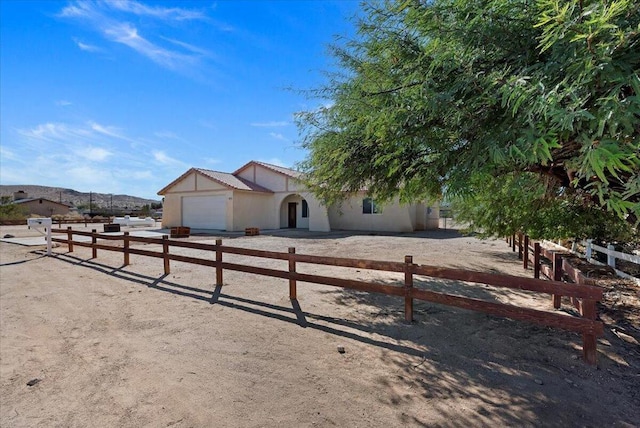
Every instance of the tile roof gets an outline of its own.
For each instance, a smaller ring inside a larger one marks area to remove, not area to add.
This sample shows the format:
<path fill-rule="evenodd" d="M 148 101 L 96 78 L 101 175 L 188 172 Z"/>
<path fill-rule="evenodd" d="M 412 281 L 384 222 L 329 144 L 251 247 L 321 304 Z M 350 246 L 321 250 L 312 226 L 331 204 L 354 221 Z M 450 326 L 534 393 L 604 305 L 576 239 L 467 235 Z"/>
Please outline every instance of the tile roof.
<path fill-rule="evenodd" d="M 25 198 L 23 199 L 19 199 L 12 202 L 14 204 L 19 204 L 40 200 L 46 201 L 60 205 L 66 206 L 67 207 L 71 207 L 70 205 L 59 202 L 44 198 Z"/>
<path fill-rule="evenodd" d="M 221 184 L 238 190 L 257 191 L 262 192 L 273 193 L 272 191 L 257 184 L 236 176 L 232 174 L 223 172 L 199 168 L 194 168 L 195 170 Z"/>
<path fill-rule="evenodd" d="M 251 161 L 243 166 L 232 174 L 236 174 L 243 170 L 250 165 L 253 164 L 259 165 L 271 170 L 290 177 L 295 178 L 299 178 L 303 175 L 302 172 L 298 171 L 288 168 L 271 164 L 265 162 L 257 161 Z"/>

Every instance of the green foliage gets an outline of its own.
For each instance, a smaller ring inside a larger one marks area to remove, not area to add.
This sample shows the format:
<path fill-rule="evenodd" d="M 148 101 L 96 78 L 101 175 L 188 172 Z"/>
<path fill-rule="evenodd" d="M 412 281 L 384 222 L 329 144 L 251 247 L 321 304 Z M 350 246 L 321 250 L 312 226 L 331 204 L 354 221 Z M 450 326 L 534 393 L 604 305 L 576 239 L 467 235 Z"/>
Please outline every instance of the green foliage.
<path fill-rule="evenodd" d="M 28 217 L 28 212 L 23 205 L 16 204 L 11 203 L 7 204 L 0 205 L 0 221 L 5 220 L 24 220 Z"/>
<path fill-rule="evenodd" d="M 586 207 L 590 210 L 607 212 L 635 224 L 640 216 L 640 5 L 635 1 L 521 0 L 409 0 L 401 2 L 376 2 L 365 7 L 366 16 L 358 23 L 359 37 L 332 51 L 342 72 L 331 75 L 326 86 L 313 93 L 328 98 L 330 106 L 299 114 L 298 122 L 309 157 L 299 166 L 307 175 L 307 186 L 327 203 L 337 202 L 348 193 L 366 188 L 373 197 L 382 201 L 397 195 L 404 201 L 443 196 L 465 200 L 477 193 L 477 177 L 518 180 L 526 176 L 533 193 L 511 192 L 513 206 L 554 207 L 554 215 Z M 504 215 L 516 216 L 505 223 L 512 225 L 521 222 L 515 212 L 506 210 Z M 502 223 L 494 229 L 485 223 L 486 233 L 501 233 Z"/>
<path fill-rule="evenodd" d="M 637 233 L 631 225 L 611 212 L 604 211 L 596 205 L 589 203 L 573 194 L 559 194 L 554 198 L 543 198 L 546 189 L 533 173 L 517 173 L 505 175 L 499 181 L 488 175 L 475 175 L 471 181 L 472 190 L 467 197 L 454 198 L 452 206 L 457 221 L 470 224 L 468 229 L 482 236 L 496 235 L 508 236 L 517 231 L 525 233 L 535 239 L 558 239 L 575 238 L 582 239 L 591 238 L 607 242 L 618 241 L 628 242 L 638 238 Z"/>

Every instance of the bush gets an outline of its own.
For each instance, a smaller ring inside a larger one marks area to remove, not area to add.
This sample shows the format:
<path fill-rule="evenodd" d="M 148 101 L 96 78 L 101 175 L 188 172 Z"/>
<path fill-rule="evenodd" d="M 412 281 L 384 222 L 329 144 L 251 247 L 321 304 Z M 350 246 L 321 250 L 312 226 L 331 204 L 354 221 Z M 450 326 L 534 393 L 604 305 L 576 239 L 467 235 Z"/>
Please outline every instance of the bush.
<path fill-rule="evenodd" d="M 26 220 L 27 216 L 28 216 L 28 212 L 25 207 L 11 203 L 11 204 L 0 205 L 0 221 L 11 220 Z"/>

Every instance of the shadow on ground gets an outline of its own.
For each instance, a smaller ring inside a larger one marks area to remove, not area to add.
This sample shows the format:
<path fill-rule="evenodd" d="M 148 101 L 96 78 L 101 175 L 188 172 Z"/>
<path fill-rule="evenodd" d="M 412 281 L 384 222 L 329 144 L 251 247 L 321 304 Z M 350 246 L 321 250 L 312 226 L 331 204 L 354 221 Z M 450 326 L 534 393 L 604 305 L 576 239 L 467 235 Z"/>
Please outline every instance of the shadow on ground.
<path fill-rule="evenodd" d="M 640 401 L 638 357 L 626 356 L 626 365 L 610 358 L 610 352 L 599 352 L 600 371 L 589 367 L 579 360 L 580 337 L 576 334 L 416 300 L 413 324 L 404 323 L 402 298 L 341 289 L 331 289 L 323 293 L 326 301 L 335 305 L 337 316 L 332 316 L 306 311 L 297 300 L 292 300 L 290 306 L 271 304 L 224 293 L 224 287 L 217 286 L 212 290 L 167 280 L 166 275 L 154 277 L 107 265 L 66 253 L 54 255 L 58 260 L 98 271 L 110 276 L 168 293 L 241 311 L 260 317 L 267 317 L 375 347 L 392 375 L 375 380 L 387 392 L 377 397 L 381 405 L 396 406 L 404 403 L 435 406 L 447 423 L 422 420 L 416 415 L 400 414 L 398 423 L 429 426 L 481 426 L 485 425 L 530 426 L 546 425 L 569 426 L 635 426 Z M 439 290 L 456 287 L 451 281 L 419 281 L 416 286 Z M 463 290 L 459 293 L 471 293 L 477 298 L 495 301 L 495 294 L 481 289 Z M 473 416 L 465 417 L 470 413 L 456 410 L 461 405 L 474 409 Z"/>

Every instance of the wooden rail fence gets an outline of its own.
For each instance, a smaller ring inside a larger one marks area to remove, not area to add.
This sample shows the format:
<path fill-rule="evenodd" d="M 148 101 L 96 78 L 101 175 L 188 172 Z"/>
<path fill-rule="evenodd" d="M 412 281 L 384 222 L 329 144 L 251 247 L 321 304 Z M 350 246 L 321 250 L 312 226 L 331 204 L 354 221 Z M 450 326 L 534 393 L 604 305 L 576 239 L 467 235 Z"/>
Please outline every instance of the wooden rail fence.
<path fill-rule="evenodd" d="M 532 242 L 528 235 L 516 234 L 507 239 L 514 252 L 517 247 L 519 257 L 523 262 L 523 268 L 528 269 L 530 263 L 534 272 L 534 278 L 540 278 L 540 274 L 552 281 L 564 281 L 582 286 L 594 287 L 596 283 L 593 279 L 588 278 L 578 269 L 572 266 L 565 252 L 561 252 L 548 249 L 541 246 L 540 242 Z M 561 308 L 561 299 L 563 295 L 568 297 L 571 304 L 577 309 L 581 316 L 589 319 L 596 320 L 597 316 L 596 303 L 601 297 L 595 300 L 589 299 L 579 299 L 572 296 L 568 296 L 559 292 L 552 294 L 552 304 L 555 309 Z"/>
<path fill-rule="evenodd" d="M 216 285 L 222 285 L 224 269 L 280 278 L 288 280 L 290 299 L 297 299 L 297 282 L 306 282 L 333 286 L 400 297 L 404 298 L 405 320 L 409 322 L 413 321 L 414 299 L 452 306 L 581 333 L 583 338 L 583 356 L 586 362 L 593 365 L 597 363 L 596 337 L 603 335 L 603 324 L 595 319 L 595 301 L 602 299 L 602 291 L 599 287 L 577 285 L 556 281 L 545 281 L 536 279 L 414 264 L 412 255 L 405 256 L 404 262 L 379 261 L 298 254 L 292 246 L 287 253 L 225 246 L 220 239 L 213 244 L 174 240 L 165 235 L 161 238 L 135 237 L 126 232 L 122 235 L 106 235 L 93 232 L 75 231 L 70 226 L 66 229 L 52 229 L 53 233 L 66 234 L 66 238 L 52 238 L 56 242 L 67 244 L 69 252 L 74 252 L 74 246 L 91 247 L 94 259 L 98 250 L 123 252 L 124 265 L 130 265 L 130 254 L 164 259 L 164 274 L 170 274 L 170 262 L 175 261 L 213 267 L 216 273 Z M 484 284 L 499 287 L 572 297 L 589 308 L 593 307 L 594 312 L 585 311 L 580 317 L 566 315 L 426 290 L 414 286 L 415 275 L 428 277 Z M 404 285 L 400 286 L 302 273 L 296 270 L 299 263 L 334 266 L 391 272 L 404 273 Z M 288 261 L 288 270 L 283 270 L 226 262 L 222 259 L 224 253 Z M 172 247 L 178 247 L 209 251 L 216 258 L 202 258 L 175 254 L 170 251 Z M 163 251 L 154 251 L 131 247 L 132 242 L 160 245 Z M 122 246 L 105 245 L 98 240 L 122 241 Z M 90 242 L 74 241 L 74 235 L 91 237 Z"/>

